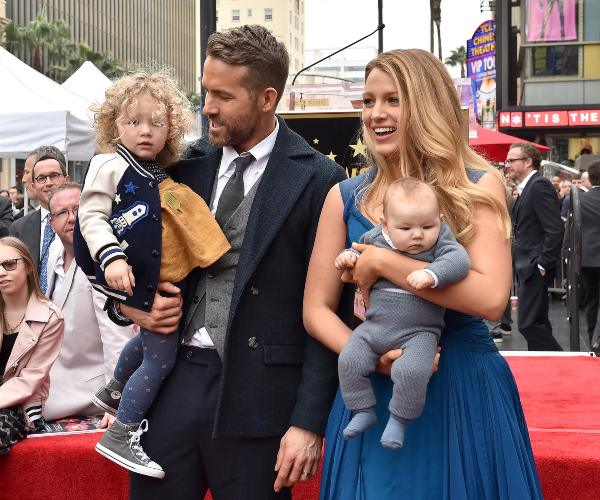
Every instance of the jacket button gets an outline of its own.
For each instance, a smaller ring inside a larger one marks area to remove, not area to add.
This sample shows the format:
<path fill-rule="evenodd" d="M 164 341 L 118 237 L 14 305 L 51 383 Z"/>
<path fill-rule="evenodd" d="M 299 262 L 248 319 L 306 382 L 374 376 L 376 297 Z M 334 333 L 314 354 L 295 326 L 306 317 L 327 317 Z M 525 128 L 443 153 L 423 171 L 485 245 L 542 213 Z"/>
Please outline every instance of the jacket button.
<path fill-rule="evenodd" d="M 157 256 L 158 258 L 160 254 L 158 250 L 152 250 L 151 255 L 156 258 Z"/>
<path fill-rule="evenodd" d="M 144 301 L 143 304 L 144 307 L 147 308 L 150 306 L 150 305 L 148 301 Z"/>
<path fill-rule="evenodd" d="M 215 278 L 215 274 L 214 274 L 210 272 L 207 274 L 207 278 L 209 279 L 213 279 Z"/>
<path fill-rule="evenodd" d="M 251 285 L 250 290 L 251 295 L 257 295 L 259 294 L 259 290 L 256 287 L 252 286 Z"/>
<path fill-rule="evenodd" d="M 158 222 L 159 219 L 157 215 L 155 214 L 152 215 L 152 220 L 156 222 Z"/>
<path fill-rule="evenodd" d="M 200 301 L 200 297 L 196 295 L 192 298 L 192 302 L 195 304 L 198 304 Z"/>
<path fill-rule="evenodd" d="M 185 355 L 185 356 L 188 360 L 192 358 L 193 354 L 194 353 L 190 350 L 188 350 Z"/>
<path fill-rule="evenodd" d="M 33 341 L 31 342 L 35 342 L 34 343 L 38 341 L 38 337 L 37 336 L 33 336 L 31 340 Z"/>
<path fill-rule="evenodd" d="M 153 181 L 150 181 L 148 184 L 149 188 L 152 188 L 150 189 L 154 188 L 155 185 Z"/>
<path fill-rule="evenodd" d="M 215 297 L 211 297 L 210 300 L 210 302 L 218 302 L 219 300 L 219 299 Z"/>
<path fill-rule="evenodd" d="M 248 340 L 248 346 L 253 349 L 258 347 L 258 342 L 256 338 L 257 337 L 250 337 Z"/>
<path fill-rule="evenodd" d="M 146 288 L 147 292 L 152 293 L 154 289 L 155 288 L 151 285 L 147 285 Z"/>

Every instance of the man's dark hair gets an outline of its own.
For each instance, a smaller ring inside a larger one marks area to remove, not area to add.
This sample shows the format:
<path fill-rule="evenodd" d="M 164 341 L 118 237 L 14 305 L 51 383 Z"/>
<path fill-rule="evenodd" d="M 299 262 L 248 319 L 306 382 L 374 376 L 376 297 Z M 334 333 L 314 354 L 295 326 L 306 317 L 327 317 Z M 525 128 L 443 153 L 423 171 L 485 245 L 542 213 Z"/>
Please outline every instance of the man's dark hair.
<path fill-rule="evenodd" d="M 592 186 L 600 186 L 600 159 L 589 164 L 588 169 L 589 179 Z"/>
<path fill-rule="evenodd" d="M 10 187 L 9 186 L 9 191 L 10 189 L 14 189 L 18 192 L 16 193 L 22 194 L 23 192 L 22 188 L 17 185 L 15 185 Z"/>
<path fill-rule="evenodd" d="M 245 25 L 231 29 L 213 33 L 208 37 L 207 48 L 207 55 L 230 65 L 243 66 L 249 68 L 245 83 L 252 96 L 269 87 L 276 88 L 277 94 L 276 105 L 281 98 L 284 91 L 289 69 L 289 56 L 284 44 L 276 39 L 268 29 L 258 25 Z"/>
<path fill-rule="evenodd" d="M 63 153 L 57 148 L 53 146 L 40 146 L 29 153 L 26 157 L 27 158 L 34 156 L 36 157 L 36 163 L 43 156 L 48 156 L 52 158 L 57 160 L 61 165 L 66 165 L 66 159 Z"/>
<path fill-rule="evenodd" d="M 63 153 L 55 147 L 51 146 L 43 146 L 33 151 L 29 156 L 36 154 L 37 158 L 32 168 L 32 179 L 36 178 L 34 174 L 35 166 L 40 162 L 49 159 L 53 159 L 57 161 L 61 169 L 62 174 L 67 176 L 66 159 Z"/>
<path fill-rule="evenodd" d="M 539 170 L 541 163 L 541 154 L 539 150 L 533 145 L 529 143 L 513 143 L 510 147 L 511 150 L 515 148 L 520 148 L 524 158 L 530 158 L 532 161 L 532 168 L 535 170 Z"/>

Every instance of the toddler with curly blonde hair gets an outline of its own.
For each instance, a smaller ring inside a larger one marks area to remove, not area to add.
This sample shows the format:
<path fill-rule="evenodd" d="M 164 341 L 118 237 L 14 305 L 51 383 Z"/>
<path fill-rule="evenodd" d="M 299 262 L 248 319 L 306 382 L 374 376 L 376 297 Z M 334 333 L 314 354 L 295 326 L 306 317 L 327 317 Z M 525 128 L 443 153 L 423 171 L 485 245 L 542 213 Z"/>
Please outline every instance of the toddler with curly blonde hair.
<path fill-rule="evenodd" d="M 188 187 L 172 180 L 165 169 L 178 158 L 183 145 L 183 136 L 191 127 L 193 119 L 189 103 L 170 76 L 162 72 L 150 74 L 139 72 L 117 80 L 106 92 L 106 101 L 95 109 L 94 126 L 99 154 L 92 158 L 83 187 L 74 239 L 77 262 L 95 287 L 114 301 L 147 311 L 151 309 L 159 282 L 180 282 L 193 268 L 210 266 L 231 248 L 228 242 L 204 201 Z M 164 477 L 164 470 L 146 455 L 140 444 L 141 434 L 147 430 L 148 424 L 144 417 L 175 362 L 179 335 L 164 335 L 142 329 L 125 347 L 115 369 L 113 379 L 92 398 L 95 405 L 118 417 L 95 448 L 99 453 L 129 470 L 156 478 Z"/>

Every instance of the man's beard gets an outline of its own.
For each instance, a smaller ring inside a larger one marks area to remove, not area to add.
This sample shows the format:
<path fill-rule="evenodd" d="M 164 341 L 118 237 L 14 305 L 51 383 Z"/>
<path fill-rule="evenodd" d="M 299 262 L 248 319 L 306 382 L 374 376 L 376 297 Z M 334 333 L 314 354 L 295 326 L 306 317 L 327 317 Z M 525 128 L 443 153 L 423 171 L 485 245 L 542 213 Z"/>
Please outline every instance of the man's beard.
<path fill-rule="evenodd" d="M 255 132 L 258 125 L 258 118 L 256 114 L 250 113 L 238 117 L 233 120 L 226 122 L 217 122 L 225 128 L 224 133 L 216 138 L 209 130 L 209 140 L 212 145 L 218 148 L 221 148 L 226 146 L 235 147 L 247 141 Z"/>

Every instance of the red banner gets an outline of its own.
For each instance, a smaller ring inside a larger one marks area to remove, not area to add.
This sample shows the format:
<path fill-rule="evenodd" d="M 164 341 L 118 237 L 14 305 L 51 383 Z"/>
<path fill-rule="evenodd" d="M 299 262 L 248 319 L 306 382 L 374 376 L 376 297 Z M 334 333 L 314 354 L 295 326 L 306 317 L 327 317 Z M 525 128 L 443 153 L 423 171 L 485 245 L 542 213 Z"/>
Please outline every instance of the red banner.
<path fill-rule="evenodd" d="M 600 110 L 561 110 L 514 112 L 499 112 L 499 128 L 517 128 L 528 127 L 532 128 L 547 127 L 570 127 L 593 126 L 600 126 Z"/>

